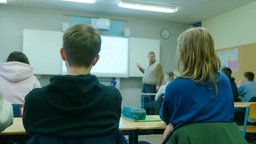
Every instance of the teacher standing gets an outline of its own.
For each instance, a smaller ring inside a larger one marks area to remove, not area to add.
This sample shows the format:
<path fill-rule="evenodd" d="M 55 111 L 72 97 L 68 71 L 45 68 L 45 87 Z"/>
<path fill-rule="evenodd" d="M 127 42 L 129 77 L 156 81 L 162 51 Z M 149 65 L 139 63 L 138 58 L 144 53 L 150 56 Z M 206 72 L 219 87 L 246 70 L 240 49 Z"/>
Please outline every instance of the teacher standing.
<path fill-rule="evenodd" d="M 160 63 L 156 62 L 155 55 L 155 54 L 152 50 L 148 55 L 149 61 L 148 65 L 145 69 L 143 68 L 138 64 L 137 63 L 137 67 L 143 74 L 143 80 L 142 93 L 156 93 L 157 91 L 160 87 L 162 83 L 163 77 L 163 71 L 162 66 Z M 141 100 L 141 107 L 145 109 L 148 115 L 149 114 L 154 114 L 154 96 L 146 95 L 142 95 Z"/>

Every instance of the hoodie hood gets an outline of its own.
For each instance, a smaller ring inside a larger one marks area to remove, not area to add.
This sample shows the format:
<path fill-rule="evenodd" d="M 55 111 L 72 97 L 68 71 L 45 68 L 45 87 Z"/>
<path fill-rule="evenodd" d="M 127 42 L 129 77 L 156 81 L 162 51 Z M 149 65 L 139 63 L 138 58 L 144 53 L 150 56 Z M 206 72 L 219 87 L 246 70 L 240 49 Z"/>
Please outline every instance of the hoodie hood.
<path fill-rule="evenodd" d="M 50 83 L 51 84 L 46 87 L 47 95 L 45 97 L 50 104 L 51 105 L 57 109 L 63 111 L 75 114 L 76 112 L 81 113 L 83 113 L 88 110 L 95 107 L 102 99 L 104 95 L 111 95 L 109 94 L 102 90 L 105 86 L 101 85 L 95 76 L 90 74 L 85 74 L 87 75 L 81 75 L 75 76 L 69 75 L 59 76 L 55 76 L 50 79 Z M 112 89 L 111 92 L 113 92 Z M 106 93 L 104 94 L 102 92 Z"/>
<path fill-rule="evenodd" d="M 94 75 L 88 74 L 84 75 L 80 75 L 76 76 L 69 75 L 61 76 L 55 76 L 50 79 L 50 81 L 51 85 L 55 87 L 59 92 L 64 93 L 61 95 L 65 95 L 69 97 L 84 97 L 84 95 L 87 95 L 91 93 L 96 86 L 97 85 L 99 85 L 99 83 L 97 79 Z"/>
<path fill-rule="evenodd" d="M 29 65 L 24 63 L 18 62 L 14 61 L 16 62 L 7 62 L 0 64 L 0 76 L 1 76 L 8 81 L 13 82 L 17 82 L 22 81 L 26 79 L 27 79 L 33 75 L 33 68 Z"/>

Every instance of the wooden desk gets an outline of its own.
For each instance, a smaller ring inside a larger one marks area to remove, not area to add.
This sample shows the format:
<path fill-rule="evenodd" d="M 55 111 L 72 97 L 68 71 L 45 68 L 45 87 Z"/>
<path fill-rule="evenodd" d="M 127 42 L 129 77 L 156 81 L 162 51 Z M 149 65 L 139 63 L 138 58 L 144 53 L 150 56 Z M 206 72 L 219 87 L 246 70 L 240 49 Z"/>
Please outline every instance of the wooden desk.
<path fill-rule="evenodd" d="M 154 96 L 157 94 L 155 93 L 141 93 L 141 95 Z"/>
<path fill-rule="evenodd" d="M 15 141 L 19 142 L 23 143 L 21 142 L 26 142 L 28 139 L 28 135 L 26 135 L 25 129 L 24 129 L 22 121 L 22 118 L 14 118 L 13 120 L 13 124 L 0 133 L 0 142 L 1 144 L 4 143 L 9 143 L 9 141 Z"/>
<path fill-rule="evenodd" d="M 165 128 L 166 128 L 166 124 L 162 121 L 158 121 L 136 122 L 132 122 L 122 118 L 122 116 L 120 120 L 120 124 L 119 126 L 120 130 L 125 131 L 129 131 L 130 133 L 128 134 L 129 138 L 129 144 L 138 144 L 138 136 L 142 134 L 144 134 L 145 131 L 147 131 L 147 134 L 162 134 Z M 154 115 L 154 117 L 158 117 L 159 119 L 159 115 Z M 156 130 L 161 130 L 160 133 Z"/>
<path fill-rule="evenodd" d="M 119 127 L 121 130 L 125 130 L 140 129 L 138 130 L 143 129 L 147 130 L 158 129 L 164 129 L 166 128 L 166 124 L 162 121 L 160 120 L 152 121 L 136 122 L 132 122 L 128 120 L 124 119 L 121 116 Z M 159 116 L 160 115 L 150 115 L 150 117 L 154 117 L 158 119 L 160 119 Z"/>
<path fill-rule="evenodd" d="M 24 127 L 23 128 L 22 118 L 14 118 L 13 120 L 13 124 L 0 133 L 0 135 L 25 135 L 26 133 Z"/>
<path fill-rule="evenodd" d="M 129 121 L 122 118 L 120 118 L 119 127 L 120 130 L 137 130 L 138 129 L 137 125 L 134 124 L 134 122 Z"/>
<path fill-rule="evenodd" d="M 153 130 L 164 130 L 166 126 L 164 122 L 162 121 L 144 122 L 132 122 L 121 118 L 119 124 L 119 129 L 124 132 L 128 132 L 129 142 L 129 144 L 137 144 L 138 142 L 138 136 L 141 134 L 140 131 Z M 19 137 L 22 136 L 25 140 L 27 137 L 24 127 L 23 128 L 22 118 L 14 118 L 13 123 L 10 127 L 6 128 L 5 130 L 0 133 L 0 137 L 7 136 L 14 136 L 12 137 L 19 136 Z M 157 115 L 153 116 L 156 117 L 160 117 Z"/>
<path fill-rule="evenodd" d="M 162 121 L 161 120 L 159 121 L 155 121 L 139 122 L 133 122 L 133 125 L 136 125 L 138 130 L 151 130 L 164 129 L 166 128 L 166 124 Z M 150 115 L 157 118 L 159 118 L 159 115 Z"/>
<path fill-rule="evenodd" d="M 256 103 L 256 102 L 235 102 L 234 105 L 234 107 L 239 108 L 245 108 L 245 114 L 244 119 L 243 130 L 242 128 L 241 132 L 244 137 L 246 133 L 247 123 L 248 118 L 249 114 L 249 106 L 254 103 Z"/>
<path fill-rule="evenodd" d="M 250 104 L 256 103 L 256 102 L 234 102 L 234 107 L 239 108 L 245 108 L 250 106 Z"/>

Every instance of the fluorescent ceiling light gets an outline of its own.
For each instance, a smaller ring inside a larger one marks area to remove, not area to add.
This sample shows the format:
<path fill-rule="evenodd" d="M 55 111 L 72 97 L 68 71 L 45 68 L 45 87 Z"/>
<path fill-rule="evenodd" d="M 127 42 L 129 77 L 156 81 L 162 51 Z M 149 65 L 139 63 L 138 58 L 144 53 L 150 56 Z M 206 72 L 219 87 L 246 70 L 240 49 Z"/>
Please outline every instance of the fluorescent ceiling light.
<path fill-rule="evenodd" d="M 97 1 L 95 0 L 62 0 L 65 1 L 71 2 L 82 3 L 89 3 L 93 4 Z"/>
<path fill-rule="evenodd" d="M 173 13 L 177 11 L 179 9 L 175 8 L 168 7 L 156 5 L 147 4 L 137 3 L 128 2 L 120 1 L 118 5 L 120 7 L 134 9 L 140 10 L 151 11 L 157 12 L 168 13 Z"/>
<path fill-rule="evenodd" d="M 7 0 L 0 0 L 0 3 L 2 3 L 6 4 L 7 2 Z"/>

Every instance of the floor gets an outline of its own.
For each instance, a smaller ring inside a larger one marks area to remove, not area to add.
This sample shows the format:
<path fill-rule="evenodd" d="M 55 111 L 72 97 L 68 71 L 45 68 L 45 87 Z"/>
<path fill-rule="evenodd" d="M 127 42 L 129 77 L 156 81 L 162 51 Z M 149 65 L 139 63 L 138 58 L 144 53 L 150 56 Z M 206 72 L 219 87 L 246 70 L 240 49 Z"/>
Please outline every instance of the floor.
<path fill-rule="evenodd" d="M 162 139 L 162 135 L 160 134 L 153 134 L 149 135 L 139 135 L 139 141 L 141 141 L 141 143 L 138 144 L 145 144 L 143 143 L 142 143 L 142 141 L 147 142 L 151 144 L 161 144 L 162 142 L 161 137 Z M 126 137 L 127 140 L 128 138 L 128 136 L 124 136 Z"/>
<path fill-rule="evenodd" d="M 161 144 L 162 142 L 161 138 L 162 140 L 162 134 L 155 134 L 153 135 L 140 135 L 139 137 L 139 141 L 146 141 L 150 143 L 151 144 Z"/>

